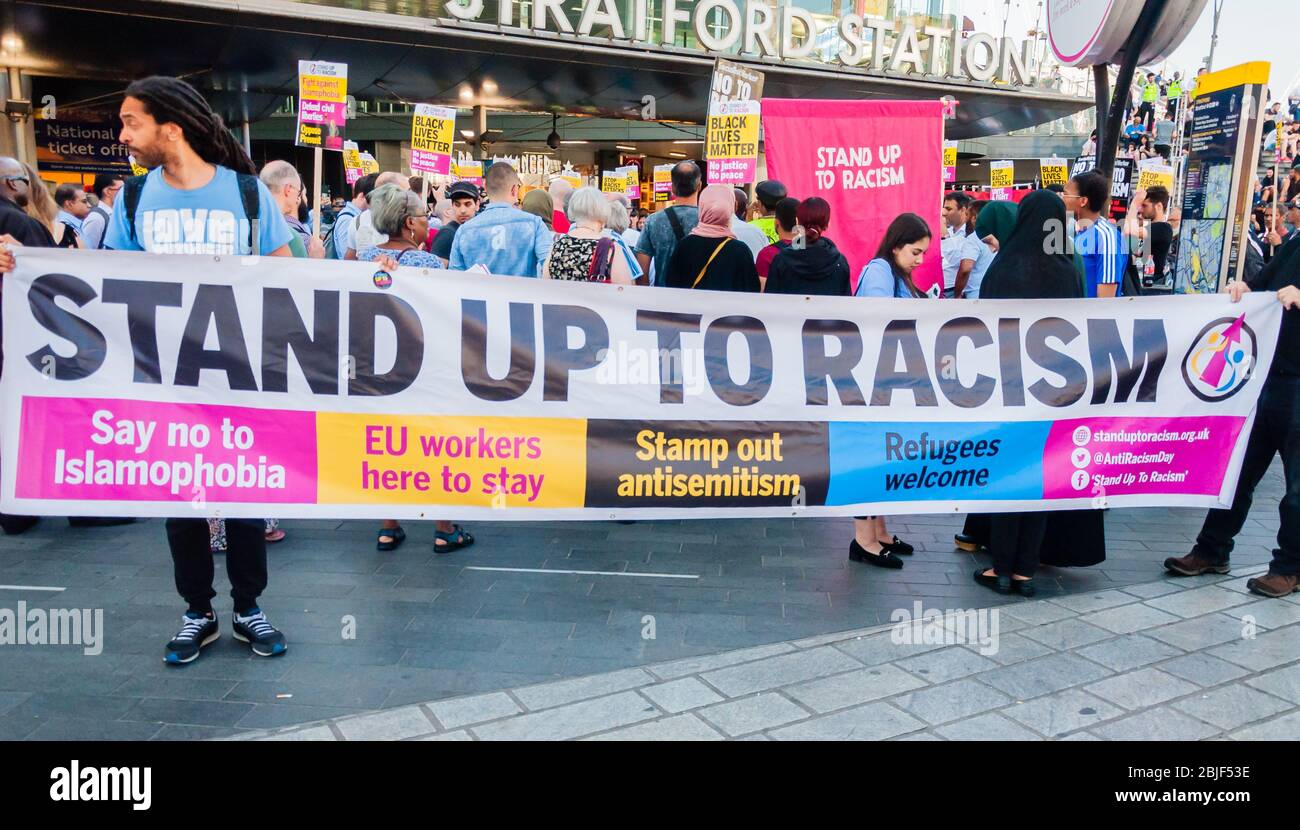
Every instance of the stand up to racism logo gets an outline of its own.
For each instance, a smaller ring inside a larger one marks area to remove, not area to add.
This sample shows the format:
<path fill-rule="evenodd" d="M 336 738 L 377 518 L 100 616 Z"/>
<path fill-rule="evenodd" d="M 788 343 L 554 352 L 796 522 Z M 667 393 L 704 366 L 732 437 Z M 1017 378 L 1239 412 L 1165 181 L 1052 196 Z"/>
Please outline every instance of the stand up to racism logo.
<path fill-rule="evenodd" d="M 1201 330 L 1182 363 L 1182 374 L 1190 390 L 1199 398 L 1205 401 L 1223 400 L 1237 393 L 1249 378 L 1257 358 L 1257 339 L 1254 331 L 1245 323 L 1245 313 L 1235 319 L 1227 317 L 1215 320 Z"/>

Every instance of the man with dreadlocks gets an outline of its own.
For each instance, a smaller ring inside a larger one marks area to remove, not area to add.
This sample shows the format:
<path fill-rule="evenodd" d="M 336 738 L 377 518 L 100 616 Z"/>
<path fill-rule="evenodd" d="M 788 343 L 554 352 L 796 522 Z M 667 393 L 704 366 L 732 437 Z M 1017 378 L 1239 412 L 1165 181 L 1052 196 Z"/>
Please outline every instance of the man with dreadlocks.
<path fill-rule="evenodd" d="M 126 182 L 103 242 L 105 248 L 182 254 L 291 256 L 290 243 L 292 232 L 267 188 L 258 180 L 253 163 L 197 90 L 179 79 L 155 76 L 136 81 L 128 87 L 120 110 L 121 140 L 149 173 Z M 188 604 L 179 633 L 166 645 L 165 662 L 182 665 L 198 658 L 201 648 L 219 638 L 219 627 L 212 605 L 214 566 L 207 520 L 172 518 L 165 522 L 177 589 Z M 274 656 L 285 652 L 285 637 L 269 623 L 256 602 L 268 583 L 264 519 L 226 519 L 227 565 L 234 604 L 233 635 L 248 644 L 256 656 Z"/>

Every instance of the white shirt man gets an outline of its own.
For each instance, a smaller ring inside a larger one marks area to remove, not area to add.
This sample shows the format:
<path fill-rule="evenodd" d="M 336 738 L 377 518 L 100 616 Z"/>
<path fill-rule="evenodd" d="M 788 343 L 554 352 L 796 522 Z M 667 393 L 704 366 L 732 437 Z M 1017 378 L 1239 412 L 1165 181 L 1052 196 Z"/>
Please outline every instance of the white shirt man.
<path fill-rule="evenodd" d="M 86 248 L 92 250 L 101 248 L 104 234 L 110 223 L 115 200 L 123 185 L 124 177 L 119 174 L 98 174 L 92 186 L 92 191 L 98 199 L 98 203 L 83 220 L 81 235 Z"/>

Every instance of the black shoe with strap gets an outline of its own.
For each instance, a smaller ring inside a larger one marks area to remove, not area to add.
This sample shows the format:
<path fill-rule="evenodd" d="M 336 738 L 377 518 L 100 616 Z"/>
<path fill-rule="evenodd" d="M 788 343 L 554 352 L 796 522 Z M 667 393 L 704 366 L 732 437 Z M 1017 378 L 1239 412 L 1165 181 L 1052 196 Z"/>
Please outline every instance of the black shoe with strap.
<path fill-rule="evenodd" d="M 880 567 L 892 569 L 902 569 L 904 562 L 882 546 L 882 554 L 872 554 L 864 548 L 854 539 L 850 543 L 849 557 L 851 561 L 871 564 Z"/>

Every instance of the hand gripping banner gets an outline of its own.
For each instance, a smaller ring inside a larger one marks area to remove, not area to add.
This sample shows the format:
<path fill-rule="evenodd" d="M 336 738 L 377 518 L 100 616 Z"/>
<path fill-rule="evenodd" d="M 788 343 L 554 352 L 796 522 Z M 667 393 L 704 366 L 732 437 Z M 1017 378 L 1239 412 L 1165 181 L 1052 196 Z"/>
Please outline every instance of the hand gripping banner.
<path fill-rule="evenodd" d="M 1223 296 L 1027 302 L 906 300 L 767 296 L 527 279 L 403 267 L 392 277 L 363 262 L 24 250 L 3 284 L 3 430 L 0 510 L 21 514 L 180 516 L 565 519 L 945 513 L 1162 505 L 1211 507 L 1229 504 L 1260 391 L 1275 349 L 1282 309 L 1273 297 L 1249 295 L 1236 305 Z"/>

